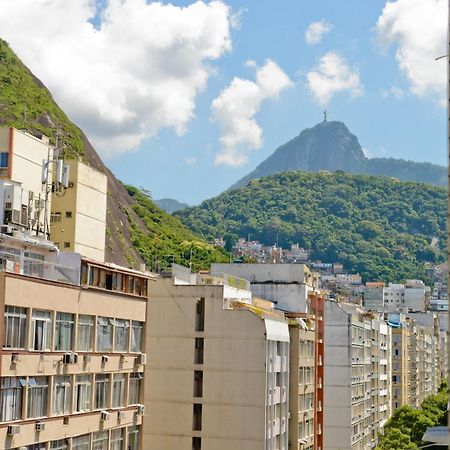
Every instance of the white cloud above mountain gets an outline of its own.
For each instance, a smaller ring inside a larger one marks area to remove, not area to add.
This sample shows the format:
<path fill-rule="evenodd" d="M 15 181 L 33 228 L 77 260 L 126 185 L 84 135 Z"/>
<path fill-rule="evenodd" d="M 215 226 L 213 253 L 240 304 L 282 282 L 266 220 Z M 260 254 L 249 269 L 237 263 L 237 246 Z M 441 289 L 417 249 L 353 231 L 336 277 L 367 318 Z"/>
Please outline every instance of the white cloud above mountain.
<path fill-rule="evenodd" d="M 333 25 L 324 19 L 318 21 L 312 22 L 307 28 L 305 34 L 305 40 L 308 45 L 312 45 L 320 43 L 325 35 L 333 29 Z"/>
<path fill-rule="evenodd" d="M 194 116 L 196 95 L 204 89 L 213 70 L 209 64 L 231 50 L 232 44 L 230 35 L 232 12 L 228 6 L 219 1 L 210 2 L 198 1 L 186 7 L 181 7 L 142 0 L 109 0 L 99 12 L 94 0 L 1 0 L 0 34 L 25 63 L 49 88 L 57 101 L 73 121 L 83 128 L 101 153 L 106 156 L 135 149 L 143 140 L 154 136 L 163 128 L 171 128 L 180 135 Z M 98 14 L 100 21 L 95 26 L 91 23 Z"/>
<path fill-rule="evenodd" d="M 445 58 L 437 62 L 434 58 L 447 54 L 446 41 L 448 0 L 399 0 L 387 2 L 377 21 L 376 28 L 379 40 L 385 47 L 394 46 L 396 60 L 401 71 L 408 79 L 411 93 L 421 98 L 431 98 L 441 105 L 445 104 L 446 79 L 447 75 Z"/>
<path fill-rule="evenodd" d="M 255 119 L 255 115 L 259 112 L 261 105 L 265 100 L 278 98 L 279 94 L 293 84 L 286 73 L 273 61 L 269 59 L 261 66 L 256 68 L 256 76 L 254 81 L 235 77 L 228 86 L 221 91 L 218 97 L 214 99 L 211 105 L 212 117 L 214 121 L 218 123 L 220 130 L 220 143 L 222 147 L 215 160 L 216 165 L 223 165 L 237 167 L 245 164 L 248 160 L 248 152 L 260 148 L 263 143 L 263 131 Z M 248 68 L 254 65 L 247 64 Z"/>
<path fill-rule="evenodd" d="M 329 103 L 333 96 L 341 92 L 348 92 L 351 96 L 356 97 L 362 95 L 363 87 L 357 70 L 350 68 L 344 58 L 334 51 L 330 51 L 321 57 L 316 67 L 307 72 L 307 86 L 310 91 L 317 102 L 323 106 Z"/>

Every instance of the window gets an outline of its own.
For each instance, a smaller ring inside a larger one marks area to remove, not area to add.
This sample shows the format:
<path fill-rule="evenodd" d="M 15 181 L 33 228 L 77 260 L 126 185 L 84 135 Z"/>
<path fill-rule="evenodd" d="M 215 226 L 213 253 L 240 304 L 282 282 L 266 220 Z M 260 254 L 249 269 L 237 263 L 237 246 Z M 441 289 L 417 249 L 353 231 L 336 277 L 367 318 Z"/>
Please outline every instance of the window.
<path fill-rule="evenodd" d="M 109 405 L 109 396 L 110 376 L 106 374 L 99 374 L 95 376 L 95 409 L 106 409 Z"/>
<path fill-rule="evenodd" d="M 131 352 L 141 352 L 142 350 L 142 344 L 143 326 L 144 326 L 143 322 L 133 321 L 132 320 L 131 337 Z"/>
<path fill-rule="evenodd" d="M 113 379 L 113 388 L 112 407 L 120 407 L 125 406 L 125 391 L 126 381 L 125 374 L 114 374 Z"/>
<path fill-rule="evenodd" d="M 128 450 L 139 450 L 139 430 L 138 426 L 132 426 L 128 427 Z"/>
<path fill-rule="evenodd" d="M 115 429 L 111 431 L 111 450 L 123 450 L 124 436 L 124 428 L 119 428 L 121 429 Z"/>
<path fill-rule="evenodd" d="M 194 371 L 194 381 L 193 396 L 196 397 L 202 397 L 203 391 L 203 371 Z"/>
<path fill-rule="evenodd" d="M 36 444 L 32 444 L 25 447 L 26 450 L 46 450 L 46 444 L 44 443 L 38 443 Z"/>
<path fill-rule="evenodd" d="M 25 308 L 23 308 L 12 306 L 5 306 L 4 327 L 4 348 L 15 349 L 24 349 L 25 347 L 27 312 Z"/>
<path fill-rule="evenodd" d="M 112 351 L 113 322 L 113 320 L 105 317 L 97 317 L 97 351 Z"/>
<path fill-rule="evenodd" d="M 109 445 L 108 444 L 108 431 L 100 431 L 93 433 L 92 444 L 92 450 L 108 450 Z"/>
<path fill-rule="evenodd" d="M 197 300 L 196 305 L 196 312 L 195 327 L 195 331 L 199 332 L 203 332 L 204 330 L 205 305 L 205 298 L 201 298 Z"/>
<path fill-rule="evenodd" d="M 22 402 L 23 388 L 26 384 L 26 379 L 22 378 L 20 379 L 16 377 L 4 377 L 1 379 L 0 396 L 1 420 L 2 422 L 20 419 L 22 418 Z"/>
<path fill-rule="evenodd" d="M 202 338 L 195 338 L 195 345 L 194 360 L 194 364 L 203 364 L 204 358 L 203 359 L 204 353 L 204 339 Z"/>
<path fill-rule="evenodd" d="M 9 155 L 8 152 L 1 152 L 0 155 L 0 168 L 8 168 L 9 159 Z"/>
<path fill-rule="evenodd" d="M 75 411 L 80 412 L 86 411 L 90 410 L 91 404 L 91 377 L 88 375 L 77 375 L 75 379 Z"/>
<path fill-rule="evenodd" d="M 73 347 L 72 344 L 74 325 L 74 315 L 69 313 L 57 312 L 56 318 L 55 337 L 55 351 L 65 351 L 72 350 Z"/>
<path fill-rule="evenodd" d="M 50 218 L 50 223 L 60 223 L 61 221 L 61 212 L 52 212 Z"/>
<path fill-rule="evenodd" d="M 32 350 L 51 350 L 52 330 L 52 321 L 50 312 L 46 311 L 37 310 L 33 310 L 32 317 Z"/>
<path fill-rule="evenodd" d="M 54 415 L 70 414 L 71 398 L 71 385 L 69 376 L 55 376 L 53 386 L 53 403 L 52 410 Z"/>
<path fill-rule="evenodd" d="M 67 218 L 72 218 L 72 212 L 70 211 L 66 211 L 65 216 Z"/>
<path fill-rule="evenodd" d="M 115 327 L 114 350 L 117 352 L 128 352 L 129 342 L 129 335 L 130 325 L 129 321 L 120 319 L 115 319 Z"/>
<path fill-rule="evenodd" d="M 144 376 L 140 373 L 131 373 L 130 375 L 129 386 L 129 397 L 128 404 L 132 405 L 135 404 L 139 404 L 140 402 L 140 387 L 141 381 L 140 381 L 143 377 Z"/>
<path fill-rule="evenodd" d="M 89 450 L 90 448 L 90 438 L 89 434 L 85 434 L 85 435 L 74 437 L 72 440 L 71 450 Z"/>
<path fill-rule="evenodd" d="M 201 450 L 201 438 L 199 437 L 193 437 L 192 440 L 192 449 L 195 450 Z"/>
<path fill-rule="evenodd" d="M 44 376 L 39 377 L 28 377 L 28 399 L 27 418 L 35 418 L 47 416 L 48 412 L 47 410 L 48 390 L 48 377 Z"/>
<path fill-rule="evenodd" d="M 64 248 L 70 248 L 70 242 L 64 242 Z"/>
<path fill-rule="evenodd" d="M 194 404 L 193 407 L 193 431 L 201 431 L 202 427 L 202 404 Z"/>
<path fill-rule="evenodd" d="M 50 449 L 53 450 L 68 450 L 68 439 L 64 439 L 60 440 L 52 441 L 50 444 Z"/>
<path fill-rule="evenodd" d="M 78 315 L 78 326 L 77 349 L 79 351 L 87 351 L 89 352 L 93 350 L 94 324 L 94 317 L 86 315 Z"/>

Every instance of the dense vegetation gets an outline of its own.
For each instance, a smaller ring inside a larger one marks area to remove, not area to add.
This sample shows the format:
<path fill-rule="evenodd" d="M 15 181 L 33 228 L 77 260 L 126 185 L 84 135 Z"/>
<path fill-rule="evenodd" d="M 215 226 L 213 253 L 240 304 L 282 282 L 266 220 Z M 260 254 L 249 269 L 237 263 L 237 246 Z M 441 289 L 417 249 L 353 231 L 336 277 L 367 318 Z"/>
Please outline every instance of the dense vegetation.
<path fill-rule="evenodd" d="M 290 172 L 250 181 L 243 189 L 226 192 L 195 207 L 175 213 L 191 230 L 209 239 L 223 235 L 229 242 L 250 235 L 252 239 L 271 245 L 278 241 L 281 246 L 286 247 L 295 242 L 310 250 L 312 259 L 327 262 L 340 261 L 347 269 L 360 273 L 365 280 L 399 281 L 409 278 L 426 278 L 425 263 L 443 261 L 446 235 L 446 191 L 441 188 L 410 182 L 400 182 L 393 178 L 349 175 L 342 172 L 328 173 L 312 173 Z"/>
<path fill-rule="evenodd" d="M 130 231 L 133 245 L 140 254 L 149 267 L 155 270 L 166 268 L 173 262 L 187 266 L 191 265 L 194 270 L 209 268 L 211 262 L 228 262 L 229 258 L 226 252 L 208 244 L 183 226 L 180 220 L 168 214 L 155 205 L 149 196 L 143 191 L 131 186 L 125 186 L 128 192 L 134 201 L 133 208 L 136 213 L 145 223 L 146 231 L 133 220 L 132 215 L 127 215 L 130 222 Z"/>
<path fill-rule="evenodd" d="M 385 427 L 384 434 L 381 438 L 376 450 L 414 450 L 423 445 L 422 438 L 427 428 L 437 426 L 442 426 L 447 425 L 447 412 L 448 396 L 447 381 L 444 380 L 437 394 L 427 397 L 422 403 L 420 410 L 417 410 L 409 406 L 403 406 L 397 410 L 387 423 Z"/>
<path fill-rule="evenodd" d="M 54 127 L 64 131 L 61 138 L 68 148 L 80 155 L 84 154 L 84 146 L 80 130 L 72 123 L 54 101 L 50 93 L 32 74 L 17 57 L 4 40 L 0 39 L 0 124 L 42 133 L 54 140 Z"/>

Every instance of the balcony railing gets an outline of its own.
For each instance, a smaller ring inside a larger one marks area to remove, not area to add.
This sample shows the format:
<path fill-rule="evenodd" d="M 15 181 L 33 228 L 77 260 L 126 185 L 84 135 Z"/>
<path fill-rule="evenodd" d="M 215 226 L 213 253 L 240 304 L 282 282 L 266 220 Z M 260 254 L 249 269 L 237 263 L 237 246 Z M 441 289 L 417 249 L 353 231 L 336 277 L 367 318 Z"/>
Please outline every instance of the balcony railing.
<path fill-rule="evenodd" d="M 46 280 L 67 283 L 74 285 L 79 285 L 80 281 L 80 268 L 67 266 L 51 262 L 29 257 L 24 257 L 0 251 L 0 271 L 4 272 L 13 273 Z"/>

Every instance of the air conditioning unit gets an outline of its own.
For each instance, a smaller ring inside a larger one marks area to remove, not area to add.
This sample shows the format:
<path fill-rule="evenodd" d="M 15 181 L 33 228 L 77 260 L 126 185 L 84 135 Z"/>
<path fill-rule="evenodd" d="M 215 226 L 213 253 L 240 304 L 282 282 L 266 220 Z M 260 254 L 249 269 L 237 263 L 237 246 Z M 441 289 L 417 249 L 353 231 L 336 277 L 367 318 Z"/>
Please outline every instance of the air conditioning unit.
<path fill-rule="evenodd" d="M 137 414 L 140 415 L 144 415 L 145 413 L 145 405 L 141 405 L 143 404 L 139 405 L 138 404 L 137 410 Z"/>
<path fill-rule="evenodd" d="M 20 426 L 18 425 L 11 425 L 7 427 L 7 434 L 10 435 L 15 435 L 20 434 Z"/>
<path fill-rule="evenodd" d="M 109 358 L 108 356 L 104 355 L 103 354 L 101 360 L 102 364 L 106 364 L 108 362 Z"/>
<path fill-rule="evenodd" d="M 17 353 L 12 353 L 11 356 L 11 363 L 14 364 L 18 363 L 19 359 L 19 354 Z"/>
<path fill-rule="evenodd" d="M 39 432 L 39 431 L 43 431 L 45 430 L 45 426 L 46 426 L 44 422 L 37 422 L 35 425 L 35 430 Z"/>
<path fill-rule="evenodd" d="M 110 413 L 106 411 L 101 411 L 100 420 L 103 421 L 109 420 L 110 416 Z"/>
<path fill-rule="evenodd" d="M 138 365 L 146 365 L 147 361 L 147 355 L 145 353 L 141 353 L 136 357 L 136 361 Z"/>
<path fill-rule="evenodd" d="M 7 225 L 3 225 L 2 227 L 1 225 L 1 233 L 3 234 L 12 235 L 14 230 L 13 227 Z"/>
<path fill-rule="evenodd" d="M 71 353 L 65 353 L 63 356 L 63 363 L 66 364 L 76 364 L 78 361 L 78 354 L 73 352 L 69 352 Z"/>
<path fill-rule="evenodd" d="M 83 356 L 83 359 L 84 363 L 88 363 L 91 362 L 91 355 L 86 354 L 86 355 Z"/>

